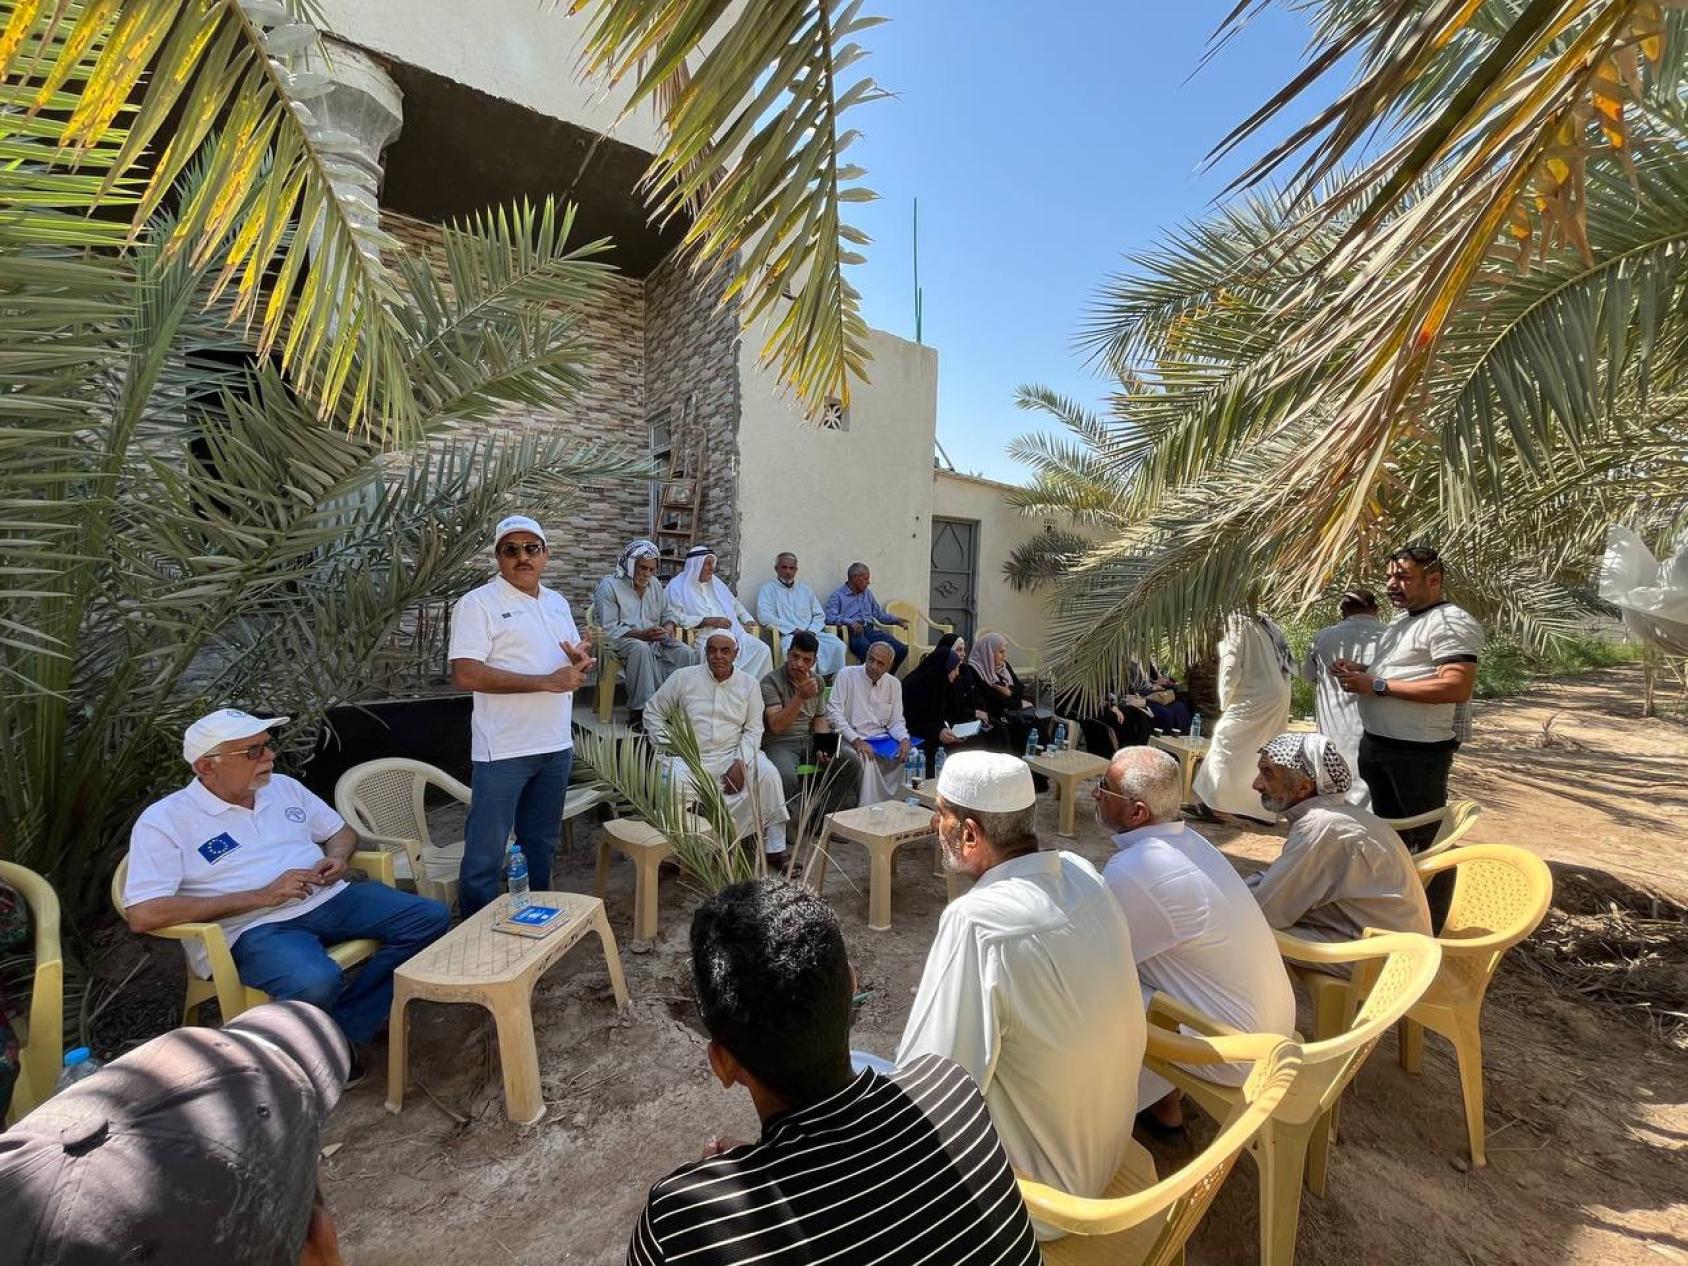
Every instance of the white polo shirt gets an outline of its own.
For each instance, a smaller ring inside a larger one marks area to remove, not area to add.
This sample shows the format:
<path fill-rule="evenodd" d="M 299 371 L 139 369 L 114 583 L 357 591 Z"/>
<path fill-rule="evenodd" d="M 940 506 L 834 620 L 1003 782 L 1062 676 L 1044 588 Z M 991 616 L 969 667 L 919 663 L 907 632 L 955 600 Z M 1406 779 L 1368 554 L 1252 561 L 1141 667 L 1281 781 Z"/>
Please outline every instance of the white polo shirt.
<path fill-rule="evenodd" d="M 560 644 L 577 642 L 580 636 L 567 599 L 542 585 L 532 598 L 499 576 L 460 597 L 453 611 L 448 659 L 472 659 L 497 669 L 541 676 L 565 666 L 569 661 Z M 572 694 L 543 691 L 506 694 L 473 693 L 471 760 L 481 762 L 555 752 L 571 748 Z"/>
<path fill-rule="evenodd" d="M 256 790 L 252 810 L 223 801 L 197 779 L 144 809 L 132 831 L 124 899 L 126 906 L 161 897 L 207 898 L 263 888 L 287 869 L 311 869 L 323 860 L 322 844 L 346 825 L 336 811 L 293 778 L 274 773 L 268 784 Z M 305 898 L 218 921 L 231 947 L 245 930 L 257 925 L 291 919 L 325 902 L 347 886 L 343 880 L 316 890 Z M 210 974 L 209 960 L 197 942 L 184 942 L 191 966 L 202 978 Z"/>
<path fill-rule="evenodd" d="M 1379 634 L 1371 673 L 1392 682 L 1435 679 L 1441 666 L 1452 663 L 1476 663 L 1484 643 L 1484 630 L 1474 616 L 1445 600 L 1415 613 L 1403 612 Z M 1365 732 L 1377 737 L 1410 743 L 1450 745 L 1469 736 L 1469 705 L 1420 703 L 1389 695 L 1367 694 L 1358 695 L 1360 717 Z"/>

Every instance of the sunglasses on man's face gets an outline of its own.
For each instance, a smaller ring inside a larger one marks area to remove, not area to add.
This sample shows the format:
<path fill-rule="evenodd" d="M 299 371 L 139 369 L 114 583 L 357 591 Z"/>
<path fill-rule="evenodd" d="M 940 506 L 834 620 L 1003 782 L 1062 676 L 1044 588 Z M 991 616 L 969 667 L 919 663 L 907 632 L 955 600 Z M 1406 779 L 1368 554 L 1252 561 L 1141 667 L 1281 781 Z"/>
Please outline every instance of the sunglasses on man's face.
<path fill-rule="evenodd" d="M 266 740 L 250 747 L 217 753 L 211 753 L 211 759 L 232 756 L 240 756 L 250 762 L 257 762 L 268 752 L 272 751 L 272 744 Z"/>
<path fill-rule="evenodd" d="M 510 542 L 502 545 L 498 548 L 498 553 L 505 558 L 515 558 L 521 556 L 532 558 L 541 554 L 545 551 L 546 547 L 542 542 L 526 542 L 520 543 Z"/>

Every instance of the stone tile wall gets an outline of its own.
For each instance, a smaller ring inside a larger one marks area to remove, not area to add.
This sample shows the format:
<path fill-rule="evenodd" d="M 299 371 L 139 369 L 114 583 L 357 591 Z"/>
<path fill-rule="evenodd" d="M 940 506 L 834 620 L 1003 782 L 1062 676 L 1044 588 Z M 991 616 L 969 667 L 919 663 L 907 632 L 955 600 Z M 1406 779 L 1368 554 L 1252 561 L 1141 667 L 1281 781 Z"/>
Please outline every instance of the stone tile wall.
<path fill-rule="evenodd" d="M 597 303 L 583 313 L 584 336 L 593 353 L 589 388 L 579 397 L 541 409 L 510 407 L 492 419 L 464 426 L 465 434 L 487 434 L 510 428 L 560 428 L 582 441 L 646 457 L 650 454 L 649 418 L 666 407 L 678 418 L 691 398 L 691 414 L 704 429 L 709 449 L 702 537 L 718 548 L 723 576 L 736 581 L 738 553 L 737 479 L 740 402 L 737 307 L 719 305 L 720 284 L 701 288 L 685 269 L 669 261 L 646 279 L 611 277 Z M 597 480 L 582 486 L 562 522 L 546 522 L 552 548 L 545 582 L 564 594 L 584 627 L 592 590 L 630 538 L 649 535 L 652 485 L 643 478 Z M 438 259 L 442 238 L 441 227 L 398 217 L 384 217 L 384 227 L 410 248 Z M 428 611 L 407 622 L 402 635 L 439 643 L 439 674 L 444 672 L 445 611 Z M 439 685 L 437 680 L 413 683 L 419 690 Z"/>
<path fill-rule="evenodd" d="M 673 256 L 650 274 L 645 283 L 645 394 L 647 418 L 667 408 L 676 426 L 682 417 L 690 417 L 706 438 L 707 464 L 700 540 L 716 547 L 719 572 L 736 591 L 739 573 L 738 438 L 742 406 L 738 365 L 739 319 L 737 302 L 720 303 L 726 278 L 699 280 Z"/>
<path fill-rule="evenodd" d="M 595 444 L 644 457 L 649 449 L 645 402 L 646 309 L 645 286 L 639 279 L 611 276 L 596 304 L 583 313 L 583 335 L 592 352 L 589 387 L 578 399 L 560 399 L 547 408 L 510 407 L 491 419 L 463 427 L 468 434 L 485 434 L 514 427 L 525 430 L 558 428 L 580 438 L 582 445 Z M 645 480 L 621 478 L 582 484 L 571 512 L 563 522 L 545 524 L 553 548 L 545 582 L 565 594 L 582 623 L 596 581 L 611 570 L 625 540 L 645 534 L 650 490 Z M 440 227 L 394 217 L 383 224 L 411 249 L 437 256 L 441 236 Z"/>

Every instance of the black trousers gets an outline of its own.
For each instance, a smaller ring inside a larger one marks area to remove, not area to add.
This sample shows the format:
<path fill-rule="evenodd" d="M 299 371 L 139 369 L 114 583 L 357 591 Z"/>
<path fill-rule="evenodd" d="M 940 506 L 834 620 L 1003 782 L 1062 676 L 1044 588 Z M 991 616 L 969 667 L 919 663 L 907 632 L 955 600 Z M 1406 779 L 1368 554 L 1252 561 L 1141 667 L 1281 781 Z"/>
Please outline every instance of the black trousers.
<path fill-rule="evenodd" d="M 1394 742 L 1364 733 L 1358 751 L 1359 773 L 1371 790 L 1372 810 L 1379 817 L 1395 819 L 1411 817 L 1446 806 L 1448 779 L 1457 745 L 1435 746 Z M 1451 900 L 1453 873 L 1444 871 L 1426 889 L 1434 928 L 1440 928 Z M 1414 854 L 1431 845 L 1439 827 L 1434 824 L 1402 830 L 1401 839 Z"/>

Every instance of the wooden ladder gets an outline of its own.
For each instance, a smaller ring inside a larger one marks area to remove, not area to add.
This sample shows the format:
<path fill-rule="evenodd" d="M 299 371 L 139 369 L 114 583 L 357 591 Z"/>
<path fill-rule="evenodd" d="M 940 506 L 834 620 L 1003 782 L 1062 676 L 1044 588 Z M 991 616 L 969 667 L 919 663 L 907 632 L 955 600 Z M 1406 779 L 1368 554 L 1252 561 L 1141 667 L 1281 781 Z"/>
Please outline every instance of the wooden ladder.
<path fill-rule="evenodd" d="M 707 467 L 707 444 L 701 432 L 695 436 L 695 397 L 687 396 L 681 420 L 672 438 L 668 473 L 658 486 L 656 523 L 653 536 L 659 551 L 658 576 L 666 582 L 683 569 L 687 552 L 695 544 L 700 527 Z"/>

